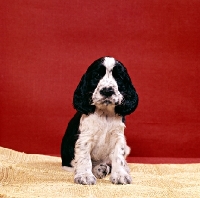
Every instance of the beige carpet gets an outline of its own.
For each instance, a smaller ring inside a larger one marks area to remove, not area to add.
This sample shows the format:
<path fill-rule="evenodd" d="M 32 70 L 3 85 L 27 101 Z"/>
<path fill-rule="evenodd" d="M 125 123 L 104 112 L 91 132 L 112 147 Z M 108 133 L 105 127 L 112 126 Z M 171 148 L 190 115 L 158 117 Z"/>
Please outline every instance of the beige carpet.
<path fill-rule="evenodd" d="M 97 185 L 91 186 L 78 185 L 73 183 L 73 173 L 66 172 L 61 169 L 61 162 L 60 158 L 41 155 L 34 155 L 26 154 L 0 147 L 0 197 L 21 197 L 27 198 L 38 197 L 50 197 L 55 198 L 59 197 L 72 198 L 79 197 L 92 198 L 99 198 L 103 197 L 114 198 L 128 197 L 144 198 L 165 198 L 196 198 L 200 197 L 200 164 L 170 165 L 130 164 L 131 172 L 133 179 L 133 183 L 130 185 L 114 185 L 110 183 L 108 177 L 102 180 L 98 180 Z"/>

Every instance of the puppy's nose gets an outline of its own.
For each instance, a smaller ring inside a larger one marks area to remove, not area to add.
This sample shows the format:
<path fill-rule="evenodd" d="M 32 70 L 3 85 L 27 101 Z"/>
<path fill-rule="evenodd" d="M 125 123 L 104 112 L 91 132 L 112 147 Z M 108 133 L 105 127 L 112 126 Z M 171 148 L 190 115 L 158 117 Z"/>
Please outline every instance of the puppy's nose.
<path fill-rule="evenodd" d="M 114 93 L 114 91 L 112 87 L 104 87 L 104 88 L 100 90 L 100 94 L 103 96 L 109 97 L 113 95 Z"/>

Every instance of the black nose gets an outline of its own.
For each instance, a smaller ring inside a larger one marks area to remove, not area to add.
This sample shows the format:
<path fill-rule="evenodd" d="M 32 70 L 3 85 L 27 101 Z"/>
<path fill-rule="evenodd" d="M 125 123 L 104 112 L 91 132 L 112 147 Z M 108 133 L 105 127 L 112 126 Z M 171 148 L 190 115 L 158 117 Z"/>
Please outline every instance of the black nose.
<path fill-rule="evenodd" d="M 109 88 L 106 87 L 100 90 L 100 94 L 103 96 L 109 97 L 113 95 L 114 93 L 114 91 L 112 87 L 107 87 Z"/>

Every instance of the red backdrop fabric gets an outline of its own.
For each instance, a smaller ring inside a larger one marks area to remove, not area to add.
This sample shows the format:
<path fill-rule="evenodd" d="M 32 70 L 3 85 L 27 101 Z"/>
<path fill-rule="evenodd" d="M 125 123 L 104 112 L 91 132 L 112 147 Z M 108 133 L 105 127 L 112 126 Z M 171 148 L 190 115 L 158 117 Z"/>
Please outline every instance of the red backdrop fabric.
<path fill-rule="evenodd" d="M 7 0 L 0 2 L 1 21 L 0 26 L 0 69 L 0 146 L 6 147 L 29 153 L 37 153 L 58 155 L 60 151 L 60 143 L 68 122 L 75 112 L 72 106 L 73 93 L 81 77 L 91 63 L 98 58 L 106 55 L 113 56 L 122 62 L 127 68 L 140 98 L 138 109 L 126 119 L 126 132 L 127 141 L 131 148 L 131 156 L 138 157 L 200 157 L 199 147 L 200 143 L 200 35 L 200 0 L 134 0 L 130 1 L 110 0 L 77 1 L 55 0 Z"/>

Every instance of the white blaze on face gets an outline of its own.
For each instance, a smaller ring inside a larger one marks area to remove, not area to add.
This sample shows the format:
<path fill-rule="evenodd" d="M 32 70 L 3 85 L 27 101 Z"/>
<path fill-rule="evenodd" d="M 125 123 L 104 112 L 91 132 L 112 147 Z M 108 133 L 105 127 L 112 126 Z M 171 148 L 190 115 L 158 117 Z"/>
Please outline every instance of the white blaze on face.
<path fill-rule="evenodd" d="M 115 64 L 115 59 L 111 57 L 105 57 L 103 64 L 109 72 L 110 71 L 113 69 L 113 68 Z"/>

